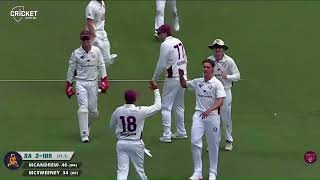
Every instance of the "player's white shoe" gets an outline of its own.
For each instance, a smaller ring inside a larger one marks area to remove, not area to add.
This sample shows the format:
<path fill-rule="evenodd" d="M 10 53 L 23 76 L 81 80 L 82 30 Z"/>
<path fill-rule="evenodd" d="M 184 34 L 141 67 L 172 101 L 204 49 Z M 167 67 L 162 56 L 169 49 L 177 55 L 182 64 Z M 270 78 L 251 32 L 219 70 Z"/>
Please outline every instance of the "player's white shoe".
<path fill-rule="evenodd" d="M 188 138 L 187 134 L 181 134 L 173 133 L 171 136 L 171 138 L 176 139 L 187 139 Z"/>
<path fill-rule="evenodd" d="M 209 176 L 209 180 L 216 180 L 216 175 L 214 173 L 210 173 Z"/>
<path fill-rule="evenodd" d="M 177 21 L 175 21 L 174 25 L 174 29 L 177 33 L 179 31 L 180 27 L 179 22 Z"/>
<path fill-rule="evenodd" d="M 233 147 L 233 146 L 232 142 L 226 142 L 225 149 L 227 151 L 232 151 Z"/>
<path fill-rule="evenodd" d="M 145 148 L 144 151 L 144 153 L 150 157 L 152 157 L 152 154 L 149 152 L 151 151 Z"/>
<path fill-rule="evenodd" d="M 160 142 L 167 143 L 171 143 L 171 138 L 164 137 L 160 137 L 159 140 Z"/>
<path fill-rule="evenodd" d="M 81 137 L 81 142 L 84 143 L 88 143 L 89 141 L 89 137 L 88 136 L 85 136 Z"/>
<path fill-rule="evenodd" d="M 203 179 L 202 175 L 195 173 L 188 179 L 193 180 L 203 180 Z"/>

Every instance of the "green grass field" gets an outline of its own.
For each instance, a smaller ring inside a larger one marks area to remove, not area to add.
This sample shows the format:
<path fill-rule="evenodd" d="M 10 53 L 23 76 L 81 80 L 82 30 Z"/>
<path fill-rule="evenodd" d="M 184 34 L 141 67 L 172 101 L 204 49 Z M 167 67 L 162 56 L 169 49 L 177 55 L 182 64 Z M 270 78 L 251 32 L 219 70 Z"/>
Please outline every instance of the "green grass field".
<path fill-rule="evenodd" d="M 312 150 L 320 154 L 320 101 L 319 68 L 320 64 L 319 45 L 319 16 L 320 2 L 314 1 L 197 1 L 178 1 L 181 30 L 177 35 L 184 43 L 188 57 L 188 75 L 191 79 L 201 76 L 201 61 L 212 53 L 206 46 L 216 38 L 223 38 L 230 48 L 226 53 L 234 57 L 240 71 L 242 80 L 233 87 L 233 115 L 235 146 L 232 152 L 219 151 L 218 180 L 277 179 L 295 180 L 300 179 L 320 179 L 320 161 L 308 166 L 303 160 L 305 151 Z M 0 152 L 1 162 L 7 151 L 75 151 L 74 161 L 83 162 L 81 177 L 72 179 L 83 179 L 110 180 L 116 178 L 116 164 L 115 138 L 108 128 L 110 115 L 115 108 L 123 104 L 122 94 L 125 89 L 132 88 L 138 90 L 141 94 L 138 104 L 149 105 L 153 100 L 153 95 L 147 88 L 147 82 L 112 82 L 109 93 L 99 96 L 100 119 L 93 125 L 90 144 L 81 144 L 79 140 L 76 97 L 69 100 L 64 93 L 64 82 L 10 82 L 0 81 Z M 0 80 L 26 80 L 30 79 L 49 80 L 65 80 L 69 56 L 74 49 L 80 46 L 79 33 L 84 27 L 84 9 L 89 1 L 0 1 L 1 62 L 0 69 Z M 108 2 L 107 29 L 113 52 L 119 55 L 118 61 L 109 68 L 108 74 L 112 80 L 127 79 L 137 80 L 151 79 L 158 59 L 160 43 L 153 39 L 155 4 L 154 0 L 134 1 L 115 0 Z M 183 180 L 189 177 L 193 171 L 190 140 L 175 141 L 170 144 L 162 144 L 157 141 L 162 132 L 161 117 L 159 113 L 146 121 L 144 136 L 145 144 L 152 150 L 153 158 L 145 158 L 145 169 L 149 179 Z M 38 19 L 15 22 L 9 14 L 10 10 L 17 5 L 23 5 L 28 10 L 38 10 Z M 186 129 L 190 132 L 195 103 L 194 94 L 187 91 L 185 98 L 185 115 Z M 23 168 L 13 172 L 1 164 L 0 169 L 0 179 L 57 179 L 49 178 L 22 177 Z M 208 179 L 208 154 L 203 152 L 203 178 Z M 135 171 L 131 166 L 129 179 L 135 179 Z M 165 21 L 170 22 L 170 14 L 168 10 Z M 225 144 L 222 140 L 221 147 Z"/>

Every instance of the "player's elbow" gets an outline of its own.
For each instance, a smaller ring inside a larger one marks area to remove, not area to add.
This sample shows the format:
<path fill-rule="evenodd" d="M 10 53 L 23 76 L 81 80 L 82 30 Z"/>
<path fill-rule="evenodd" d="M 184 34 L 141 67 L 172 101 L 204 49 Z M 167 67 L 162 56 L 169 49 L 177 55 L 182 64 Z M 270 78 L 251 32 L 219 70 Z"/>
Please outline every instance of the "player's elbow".
<path fill-rule="evenodd" d="M 239 81 L 240 79 L 240 73 L 236 73 L 235 76 L 236 77 L 232 80 L 235 82 Z"/>

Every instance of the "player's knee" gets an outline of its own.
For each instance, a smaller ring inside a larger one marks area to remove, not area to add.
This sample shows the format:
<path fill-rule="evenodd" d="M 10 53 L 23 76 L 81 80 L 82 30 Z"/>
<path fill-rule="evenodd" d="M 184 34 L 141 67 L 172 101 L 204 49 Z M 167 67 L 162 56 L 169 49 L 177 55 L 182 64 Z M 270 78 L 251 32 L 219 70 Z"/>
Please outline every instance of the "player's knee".
<path fill-rule="evenodd" d="M 170 111 L 172 110 L 172 106 L 166 105 L 162 105 L 161 108 L 162 113 L 163 112 Z"/>
<path fill-rule="evenodd" d="M 88 113 L 88 108 L 84 105 L 80 105 L 78 109 L 78 113 Z"/>
<path fill-rule="evenodd" d="M 202 148 L 202 144 L 200 140 L 198 139 L 193 139 L 192 137 L 191 142 L 192 147 L 197 148 Z"/>
<path fill-rule="evenodd" d="M 99 111 L 94 111 L 96 112 L 89 112 L 89 117 L 93 119 L 98 118 L 99 114 Z"/>
<path fill-rule="evenodd" d="M 171 118 L 171 110 L 165 109 L 161 109 L 161 113 L 162 117 L 166 117 L 168 118 L 169 115 Z M 165 119 L 166 119 L 167 118 L 165 118 Z"/>

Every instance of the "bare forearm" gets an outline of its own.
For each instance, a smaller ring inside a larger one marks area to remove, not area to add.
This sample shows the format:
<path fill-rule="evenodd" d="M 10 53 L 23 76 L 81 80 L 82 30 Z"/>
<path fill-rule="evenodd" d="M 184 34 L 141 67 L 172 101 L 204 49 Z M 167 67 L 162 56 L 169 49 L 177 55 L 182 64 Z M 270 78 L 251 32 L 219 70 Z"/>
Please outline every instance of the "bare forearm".
<path fill-rule="evenodd" d="M 223 104 L 224 98 L 218 98 L 218 99 L 213 105 L 211 109 L 211 111 L 213 111 L 220 108 Z"/>
<path fill-rule="evenodd" d="M 93 20 L 89 19 L 87 19 L 87 27 L 89 31 L 90 31 L 92 36 L 95 37 L 95 26 Z"/>
<path fill-rule="evenodd" d="M 179 76 L 180 83 L 181 87 L 186 88 L 187 88 L 187 84 L 186 86 L 187 82 L 186 80 L 185 80 L 183 75 L 181 76 Z"/>

